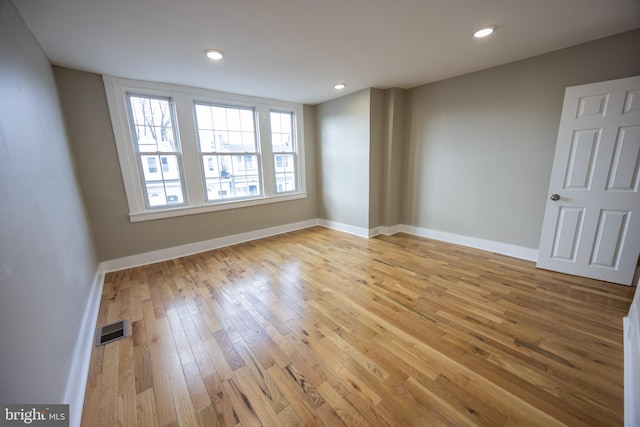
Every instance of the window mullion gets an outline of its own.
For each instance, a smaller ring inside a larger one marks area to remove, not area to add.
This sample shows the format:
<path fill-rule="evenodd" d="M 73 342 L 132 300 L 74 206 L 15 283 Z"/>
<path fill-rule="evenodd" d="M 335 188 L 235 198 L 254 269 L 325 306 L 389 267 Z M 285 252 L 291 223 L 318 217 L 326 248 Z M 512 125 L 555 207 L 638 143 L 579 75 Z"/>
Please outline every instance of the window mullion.
<path fill-rule="evenodd" d="M 262 171 L 265 196 L 272 196 L 276 194 L 275 172 L 274 159 L 271 143 L 271 135 L 270 112 L 269 107 L 265 105 L 259 105 L 257 109 L 259 121 L 259 133 L 260 155 L 262 163 Z"/>
<path fill-rule="evenodd" d="M 197 145 L 197 138 L 194 118 L 193 99 L 188 94 L 175 94 L 176 115 L 178 119 L 179 127 L 178 131 L 182 142 L 182 160 L 184 167 L 184 171 L 185 185 L 188 196 L 189 204 L 202 204 L 205 202 L 202 169 L 200 158 Z"/>
<path fill-rule="evenodd" d="M 296 187 L 298 192 L 306 192 L 305 152 L 304 147 L 304 138 L 303 109 L 302 107 L 294 109 L 293 129 L 295 136 L 295 166 L 297 183 Z"/>

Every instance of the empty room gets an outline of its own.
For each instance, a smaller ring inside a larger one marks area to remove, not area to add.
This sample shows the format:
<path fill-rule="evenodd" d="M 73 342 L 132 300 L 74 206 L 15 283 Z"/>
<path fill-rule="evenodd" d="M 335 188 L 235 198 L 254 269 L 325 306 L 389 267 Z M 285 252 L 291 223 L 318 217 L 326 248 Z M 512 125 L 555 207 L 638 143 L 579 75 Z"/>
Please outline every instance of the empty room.
<path fill-rule="evenodd" d="M 640 272 L 640 3 L 634 0 L 416 1 L 188 1 L 0 0 L 0 425 L 157 426 L 640 426 L 640 297 L 635 296 Z"/>

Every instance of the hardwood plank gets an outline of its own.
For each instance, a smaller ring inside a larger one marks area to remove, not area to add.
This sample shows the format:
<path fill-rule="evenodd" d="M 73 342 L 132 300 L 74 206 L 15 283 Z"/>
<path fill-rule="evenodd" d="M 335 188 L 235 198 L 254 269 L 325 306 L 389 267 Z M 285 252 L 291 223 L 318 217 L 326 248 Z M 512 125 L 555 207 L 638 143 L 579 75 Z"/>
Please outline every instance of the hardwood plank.
<path fill-rule="evenodd" d="M 324 382 L 318 387 L 318 391 L 341 419 L 348 426 L 367 426 L 368 424 L 355 408 L 331 387 L 328 383 Z"/>
<path fill-rule="evenodd" d="M 220 425 L 216 412 L 212 405 L 210 405 L 204 408 L 197 412 L 197 416 L 199 421 L 200 426 L 205 427 L 219 427 Z"/>
<path fill-rule="evenodd" d="M 346 425 L 397 426 L 453 425 L 511 426 L 524 425 L 618 426 L 623 424 L 623 377 L 622 319 L 630 305 L 635 289 L 536 269 L 534 263 L 404 234 L 363 239 L 328 229 L 316 227 L 106 275 L 98 319 L 99 326 L 125 318 L 131 323 L 131 337 L 92 350 L 82 421 L 83 426 L 117 425 L 138 426 L 335 426 Z"/>
<path fill-rule="evenodd" d="M 241 385 L 240 381 L 234 375 L 223 384 L 226 393 L 229 397 L 233 406 L 233 410 L 240 422 L 242 426 L 259 426 L 263 425 L 260 421 L 251 401 L 250 401 Z"/>
<path fill-rule="evenodd" d="M 155 405 L 155 401 L 152 389 L 147 389 L 136 395 L 136 407 L 137 427 L 153 427 L 158 426 L 157 413 Z"/>
<path fill-rule="evenodd" d="M 287 372 L 277 366 L 273 366 L 268 369 L 269 374 L 289 403 L 292 409 L 300 420 L 304 426 L 313 426 L 317 425 L 317 420 L 312 402 L 307 399 L 304 389 L 304 385 L 299 384 L 299 382 Z"/>
<path fill-rule="evenodd" d="M 301 427 L 305 426 L 298 417 L 294 410 L 289 406 L 287 406 L 277 414 L 280 421 L 284 427 Z"/>

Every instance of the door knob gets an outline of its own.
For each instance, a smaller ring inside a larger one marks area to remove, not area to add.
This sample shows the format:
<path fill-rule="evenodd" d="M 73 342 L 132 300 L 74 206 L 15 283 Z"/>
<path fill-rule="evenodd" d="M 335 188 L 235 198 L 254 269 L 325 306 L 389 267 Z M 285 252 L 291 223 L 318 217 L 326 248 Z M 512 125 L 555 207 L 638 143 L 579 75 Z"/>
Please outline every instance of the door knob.
<path fill-rule="evenodd" d="M 552 194 L 550 197 L 551 200 L 554 201 L 558 201 L 560 198 L 561 197 L 557 194 Z"/>

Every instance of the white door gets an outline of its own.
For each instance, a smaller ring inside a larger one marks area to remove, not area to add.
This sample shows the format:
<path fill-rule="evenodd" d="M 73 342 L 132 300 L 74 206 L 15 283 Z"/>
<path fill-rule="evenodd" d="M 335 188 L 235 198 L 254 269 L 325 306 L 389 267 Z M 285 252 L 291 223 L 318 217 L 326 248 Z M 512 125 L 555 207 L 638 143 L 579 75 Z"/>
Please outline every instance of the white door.
<path fill-rule="evenodd" d="M 640 76 L 629 78 L 566 88 L 539 250 L 537 267 L 627 285 L 631 284 L 640 252 Z"/>

